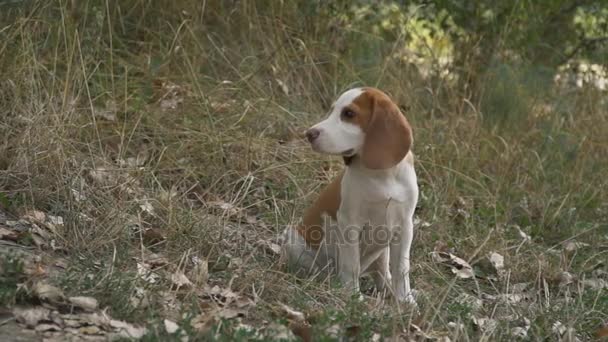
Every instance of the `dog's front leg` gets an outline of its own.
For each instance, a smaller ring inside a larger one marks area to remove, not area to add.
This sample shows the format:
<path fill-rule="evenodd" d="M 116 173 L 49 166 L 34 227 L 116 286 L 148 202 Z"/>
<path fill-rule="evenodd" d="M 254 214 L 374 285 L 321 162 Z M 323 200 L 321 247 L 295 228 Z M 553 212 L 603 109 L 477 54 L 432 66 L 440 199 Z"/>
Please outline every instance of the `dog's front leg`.
<path fill-rule="evenodd" d="M 392 276 L 393 289 L 396 299 L 402 302 L 416 303 L 411 289 L 409 276 L 410 268 L 410 252 L 413 235 L 413 224 L 412 217 L 408 216 L 404 220 L 403 224 L 397 236 L 391 241 L 390 252 L 390 265 Z"/>
<path fill-rule="evenodd" d="M 342 283 L 345 287 L 353 289 L 353 291 L 358 292 L 359 290 L 359 281 L 361 269 L 360 262 L 359 237 L 360 231 L 355 225 L 343 224 L 339 224 L 339 230 L 341 237 L 337 239 L 338 261 L 338 275 Z"/>

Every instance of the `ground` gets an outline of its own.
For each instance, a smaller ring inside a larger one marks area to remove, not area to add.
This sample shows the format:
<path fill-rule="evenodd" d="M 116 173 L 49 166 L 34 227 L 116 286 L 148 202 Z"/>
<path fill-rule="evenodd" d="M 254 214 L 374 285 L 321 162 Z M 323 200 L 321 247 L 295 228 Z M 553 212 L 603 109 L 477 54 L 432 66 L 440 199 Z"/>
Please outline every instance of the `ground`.
<path fill-rule="evenodd" d="M 30 8 L 10 7 L 0 21 L 0 210 L 0 335 L 17 340 L 57 339 L 228 340 L 302 339 L 306 341 L 395 339 L 400 340 L 588 340 L 605 336 L 608 319 L 608 204 L 607 155 L 608 104 L 604 90 L 553 82 L 555 73 L 537 73 L 512 61 L 498 61 L 479 77 L 474 92 L 456 78 L 421 75 L 416 67 L 395 58 L 393 46 L 371 44 L 364 63 L 355 57 L 368 35 L 343 36 L 330 25 L 310 24 L 294 5 L 258 7 L 246 4 L 211 4 L 203 9 L 198 2 L 181 1 L 170 9 L 159 9 L 145 1 L 120 4 L 100 1 L 79 8 L 72 3 L 40 3 Z M 317 192 L 343 169 L 342 160 L 313 153 L 300 133 L 324 116 L 332 102 L 345 88 L 375 85 L 391 94 L 413 126 L 415 161 L 421 193 L 416 213 L 411 280 L 418 293 L 418 309 L 373 295 L 370 280 L 364 280 L 364 300 L 345 291 L 335 279 L 299 278 L 290 273 L 279 256 L 280 232 L 296 223 Z"/>

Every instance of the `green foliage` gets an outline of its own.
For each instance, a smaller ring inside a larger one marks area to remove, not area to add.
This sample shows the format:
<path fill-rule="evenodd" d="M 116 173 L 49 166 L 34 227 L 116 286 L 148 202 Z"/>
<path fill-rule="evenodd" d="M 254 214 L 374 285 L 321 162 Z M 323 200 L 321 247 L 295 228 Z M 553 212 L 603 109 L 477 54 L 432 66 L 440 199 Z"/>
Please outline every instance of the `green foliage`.
<path fill-rule="evenodd" d="M 0 305 L 13 305 L 17 300 L 19 289 L 18 285 L 24 281 L 26 277 L 24 273 L 24 265 L 21 259 L 16 256 L 4 254 L 0 256 Z"/>

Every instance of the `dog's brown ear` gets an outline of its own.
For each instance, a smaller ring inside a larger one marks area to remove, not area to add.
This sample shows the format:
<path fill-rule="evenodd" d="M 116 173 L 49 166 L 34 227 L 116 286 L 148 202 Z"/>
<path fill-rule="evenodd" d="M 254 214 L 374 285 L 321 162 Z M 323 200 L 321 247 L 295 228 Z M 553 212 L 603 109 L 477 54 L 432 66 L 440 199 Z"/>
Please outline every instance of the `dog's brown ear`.
<path fill-rule="evenodd" d="M 407 154 L 410 149 L 413 140 L 411 127 L 396 105 L 391 100 L 380 98 L 374 98 L 372 113 L 367 129 L 364 143 L 361 154 L 362 161 L 365 167 L 372 169 L 384 169 L 392 167 L 399 163 Z"/>

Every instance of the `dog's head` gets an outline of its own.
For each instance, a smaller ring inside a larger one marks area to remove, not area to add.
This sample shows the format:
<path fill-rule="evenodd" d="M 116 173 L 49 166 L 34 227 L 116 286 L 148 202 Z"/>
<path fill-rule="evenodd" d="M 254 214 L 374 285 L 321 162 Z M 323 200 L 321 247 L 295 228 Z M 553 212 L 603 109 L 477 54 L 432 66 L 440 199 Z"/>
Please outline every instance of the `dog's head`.
<path fill-rule="evenodd" d="M 384 93 L 377 89 L 365 87 L 348 90 L 339 97 L 332 107 L 328 117 L 306 131 L 306 136 L 315 151 L 330 154 L 341 155 L 348 159 L 359 155 L 365 167 L 372 169 L 384 169 L 392 167 L 400 162 L 407 155 L 412 143 L 412 131 L 410 125 L 400 111 L 397 105 Z"/>

